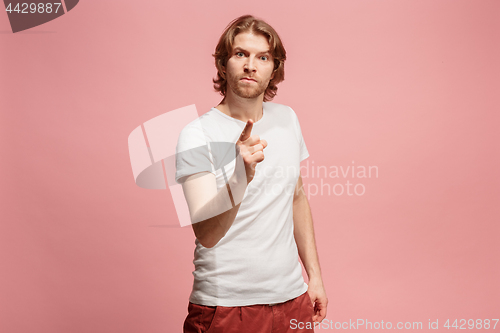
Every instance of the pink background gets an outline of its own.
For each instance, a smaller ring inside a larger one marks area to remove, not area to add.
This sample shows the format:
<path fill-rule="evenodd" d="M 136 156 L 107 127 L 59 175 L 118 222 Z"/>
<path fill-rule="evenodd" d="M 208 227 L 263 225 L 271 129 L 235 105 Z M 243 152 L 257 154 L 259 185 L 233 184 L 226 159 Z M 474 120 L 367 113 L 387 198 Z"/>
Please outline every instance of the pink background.
<path fill-rule="evenodd" d="M 71 12 L 49 23 L 12 35 L 6 13 L 0 14 L 0 142 L 2 152 L 0 190 L 0 332 L 76 332 L 180 332 L 185 318 L 192 281 L 194 237 L 191 227 L 179 228 L 169 191 L 141 189 L 134 183 L 126 140 L 132 130 L 147 120 L 179 107 L 196 104 L 200 115 L 219 102 L 220 96 L 213 92 L 211 81 L 216 72 L 211 55 L 224 26 L 239 15 L 250 13 L 269 21 L 281 35 L 288 53 L 285 82 L 281 83 L 275 102 L 292 106 L 298 115 L 309 152 L 309 164 L 328 166 L 378 166 L 378 178 L 362 179 L 355 178 L 323 179 L 331 184 L 362 183 L 366 190 L 363 196 L 310 195 L 323 276 L 330 303 L 327 318 L 335 322 L 363 319 L 373 322 L 423 322 L 425 332 L 429 321 L 439 320 L 439 330 L 447 319 L 491 319 L 500 317 L 499 227 L 500 207 L 499 149 L 500 1 L 254 1 L 248 2 L 196 0 L 182 1 L 81 1 Z M 320 184 L 320 178 L 304 178 L 306 185 Z"/>

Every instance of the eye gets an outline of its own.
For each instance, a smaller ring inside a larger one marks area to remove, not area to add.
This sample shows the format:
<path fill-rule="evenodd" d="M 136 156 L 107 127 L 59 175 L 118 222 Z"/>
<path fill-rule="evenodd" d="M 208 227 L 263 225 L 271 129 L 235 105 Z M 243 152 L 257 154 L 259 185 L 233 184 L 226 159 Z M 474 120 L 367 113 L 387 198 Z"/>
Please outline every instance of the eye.
<path fill-rule="evenodd" d="M 236 55 L 238 57 L 243 57 L 244 55 L 244 53 L 242 52 L 237 52 Z"/>
<path fill-rule="evenodd" d="M 266 61 L 268 60 L 268 56 L 261 56 L 261 60 Z"/>

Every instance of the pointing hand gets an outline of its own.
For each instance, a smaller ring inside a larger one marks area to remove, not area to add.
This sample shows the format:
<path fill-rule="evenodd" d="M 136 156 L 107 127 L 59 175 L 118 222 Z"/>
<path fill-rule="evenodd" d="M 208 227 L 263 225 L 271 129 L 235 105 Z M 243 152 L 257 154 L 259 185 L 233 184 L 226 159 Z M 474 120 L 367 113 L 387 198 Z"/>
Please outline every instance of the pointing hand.
<path fill-rule="evenodd" d="M 251 136 L 251 133 L 253 125 L 253 120 L 249 119 L 246 124 L 246 125 L 237 142 L 236 143 L 236 148 L 239 153 L 242 157 L 245 167 L 246 174 L 247 180 L 247 185 L 254 178 L 256 165 L 264 160 L 264 153 L 263 151 L 268 145 L 266 140 L 261 140 L 259 136 L 255 135 Z M 237 157 L 237 161 L 239 160 Z"/>

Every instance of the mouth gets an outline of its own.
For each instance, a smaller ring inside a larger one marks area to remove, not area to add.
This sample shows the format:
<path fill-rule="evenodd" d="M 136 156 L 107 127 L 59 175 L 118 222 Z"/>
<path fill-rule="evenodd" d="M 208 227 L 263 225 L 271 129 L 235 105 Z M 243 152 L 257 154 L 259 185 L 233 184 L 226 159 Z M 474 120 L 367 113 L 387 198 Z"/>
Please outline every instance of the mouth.
<path fill-rule="evenodd" d="M 251 78 L 245 77 L 247 78 L 241 78 L 240 81 L 249 82 L 257 82 L 257 81 Z"/>

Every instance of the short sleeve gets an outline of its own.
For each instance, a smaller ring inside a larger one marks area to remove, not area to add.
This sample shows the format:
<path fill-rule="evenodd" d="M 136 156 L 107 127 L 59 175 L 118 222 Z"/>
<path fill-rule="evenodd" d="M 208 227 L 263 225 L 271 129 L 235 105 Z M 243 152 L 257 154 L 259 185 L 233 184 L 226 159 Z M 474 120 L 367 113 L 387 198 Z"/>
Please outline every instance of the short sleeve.
<path fill-rule="evenodd" d="M 300 161 L 302 161 L 306 159 L 309 155 L 304 139 L 302 135 L 300 124 L 298 118 L 296 114 L 292 108 L 292 116 L 294 127 L 294 129 L 296 133 L 299 144 L 300 152 Z"/>
<path fill-rule="evenodd" d="M 214 165 L 209 146 L 208 140 L 199 120 L 196 120 L 185 127 L 181 132 L 178 138 L 176 149 L 176 166 L 175 181 L 178 183 L 182 183 L 182 178 L 197 173 L 207 171 L 215 174 Z"/>

